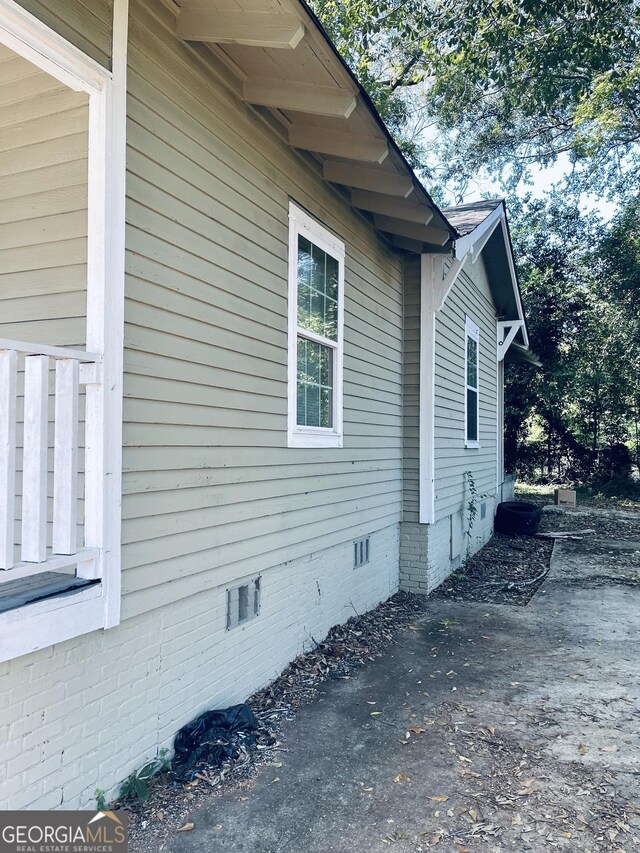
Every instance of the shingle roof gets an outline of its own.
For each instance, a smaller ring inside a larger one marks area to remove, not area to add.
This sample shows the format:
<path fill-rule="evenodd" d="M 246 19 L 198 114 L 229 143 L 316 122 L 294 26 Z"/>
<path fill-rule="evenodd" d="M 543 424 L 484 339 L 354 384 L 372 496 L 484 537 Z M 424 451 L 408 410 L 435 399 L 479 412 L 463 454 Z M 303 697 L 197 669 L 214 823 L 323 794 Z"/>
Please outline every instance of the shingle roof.
<path fill-rule="evenodd" d="M 499 205 L 503 204 L 503 199 L 499 198 L 478 201 L 443 209 L 442 212 L 446 217 L 449 223 L 463 236 L 470 233 L 484 221 Z"/>

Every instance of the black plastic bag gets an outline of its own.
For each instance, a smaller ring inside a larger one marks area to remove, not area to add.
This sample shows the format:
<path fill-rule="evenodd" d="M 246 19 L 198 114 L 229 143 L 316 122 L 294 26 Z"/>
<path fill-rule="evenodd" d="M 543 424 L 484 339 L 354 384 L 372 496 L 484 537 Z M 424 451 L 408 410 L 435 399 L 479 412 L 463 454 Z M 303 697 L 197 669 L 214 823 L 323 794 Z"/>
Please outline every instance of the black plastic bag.
<path fill-rule="evenodd" d="M 180 729 L 175 736 L 172 769 L 177 776 L 183 779 L 191 779 L 195 773 L 206 765 L 220 767 L 225 760 L 234 760 L 239 754 L 238 745 L 252 746 L 255 742 L 255 733 L 258 728 L 258 721 L 247 704 L 240 704 L 223 710 L 207 711 Z"/>

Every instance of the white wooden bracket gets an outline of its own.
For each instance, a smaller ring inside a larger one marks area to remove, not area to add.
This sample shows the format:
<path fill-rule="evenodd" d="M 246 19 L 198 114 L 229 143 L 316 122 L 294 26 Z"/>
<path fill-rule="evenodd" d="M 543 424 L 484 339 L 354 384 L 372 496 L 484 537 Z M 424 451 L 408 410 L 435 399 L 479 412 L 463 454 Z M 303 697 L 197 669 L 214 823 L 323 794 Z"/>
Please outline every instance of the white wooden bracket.
<path fill-rule="evenodd" d="M 434 292 L 433 299 L 433 307 L 436 312 L 440 311 L 443 307 L 447 297 L 461 272 L 469 253 L 467 253 L 460 258 L 453 259 L 449 268 L 439 281 L 434 281 L 433 288 Z"/>
<path fill-rule="evenodd" d="M 497 356 L 499 362 L 503 361 L 506 354 L 517 333 L 523 327 L 524 323 L 522 320 L 512 320 L 510 321 L 499 321 L 497 325 Z"/>

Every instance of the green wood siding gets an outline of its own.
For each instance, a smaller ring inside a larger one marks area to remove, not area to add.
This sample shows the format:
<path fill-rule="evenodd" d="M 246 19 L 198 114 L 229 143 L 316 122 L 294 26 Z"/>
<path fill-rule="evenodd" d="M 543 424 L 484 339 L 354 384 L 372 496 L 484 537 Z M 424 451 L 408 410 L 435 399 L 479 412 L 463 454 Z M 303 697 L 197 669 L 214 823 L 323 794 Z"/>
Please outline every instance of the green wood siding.
<path fill-rule="evenodd" d="M 400 260 L 319 176 L 313 161 L 290 150 L 266 120 L 233 96 L 230 81 L 216 74 L 208 51 L 178 42 L 173 32 L 173 18 L 163 6 L 132 0 L 130 21 L 125 365 L 123 523 L 123 616 L 128 616 L 382 528 L 400 521 L 402 434 L 402 266 Z M 291 198 L 345 241 L 345 448 L 314 450 L 287 448 L 287 265 L 288 205 Z"/>
<path fill-rule="evenodd" d="M 49 27 L 104 67 L 110 67 L 111 59 L 112 19 L 112 0 L 57 0 L 55 4 L 42 0 L 16 0 L 20 5 Z"/>
<path fill-rule="evenodd" d="M 419 421 L 420 385 L 420 257 L 411 255 L 405 262 L 405 306 L 404 329 L 404 392 L 403 409 L 404 421 L 403 430 L 404 442 L 403 465 L 403 520 L 409 522 L 419 522 Z"/>
<path fill-rule="evenodd" d="M 496 317 L 482 255 L 475 264 L 466 263 L 436 320 L 435 401 L 435 463 L 436 521 L 460 509 L 469 495 L 465 488 L 465 471 L 471 471 L 479 493 L 494 494 L 496 489 L 497 386 L 496 375 Z M 465 448 L 464 440 L 465 384 L 465 316 L 469 316 L 480 328 L 479 368 L 479 428 L 480 448 Z"/>
<path fill-rule="evenodd" d="M 86 294 L 88 97 L 83 93 L 74 92 L 7 48 L 0 47 L 0 273 L 0 337 L 57 345 L 83 345 L 85 340 Z"/>

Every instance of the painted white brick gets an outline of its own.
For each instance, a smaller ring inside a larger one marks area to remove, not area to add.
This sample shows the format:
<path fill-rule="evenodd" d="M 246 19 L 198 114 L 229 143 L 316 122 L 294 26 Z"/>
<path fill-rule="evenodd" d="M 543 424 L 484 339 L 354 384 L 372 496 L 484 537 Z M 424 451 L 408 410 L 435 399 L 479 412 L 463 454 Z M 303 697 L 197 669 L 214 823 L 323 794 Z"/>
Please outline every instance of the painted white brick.
<path fill-rule="evenodd" d="M 354 571 L 352 541 L 262 570 L 262 606 L 260 616 L 245 625 L 226 631 L 226 586 L 207 589 L 182 602 L 135 618 L 108 632 L 96 632 L 1 665 L 5 704 L 0 713 L 0 731 L 8 729 L 8 743 L 2 747 L 2 768 L 7 780 L 0 779 L 0 809 L 94 807 L 94 789 L 104 788 L 110 796 L 116 795 L 122 780 L 165 747 L 171 747 L 176 730 L 203 710 L 242 701 L 251 693 L 269 683 L 298 654 L 322 639 L 333 625 L 370 609 L 397 591 L 400 538 L 397 523 L 371 534 L 371 562 Z"/>

